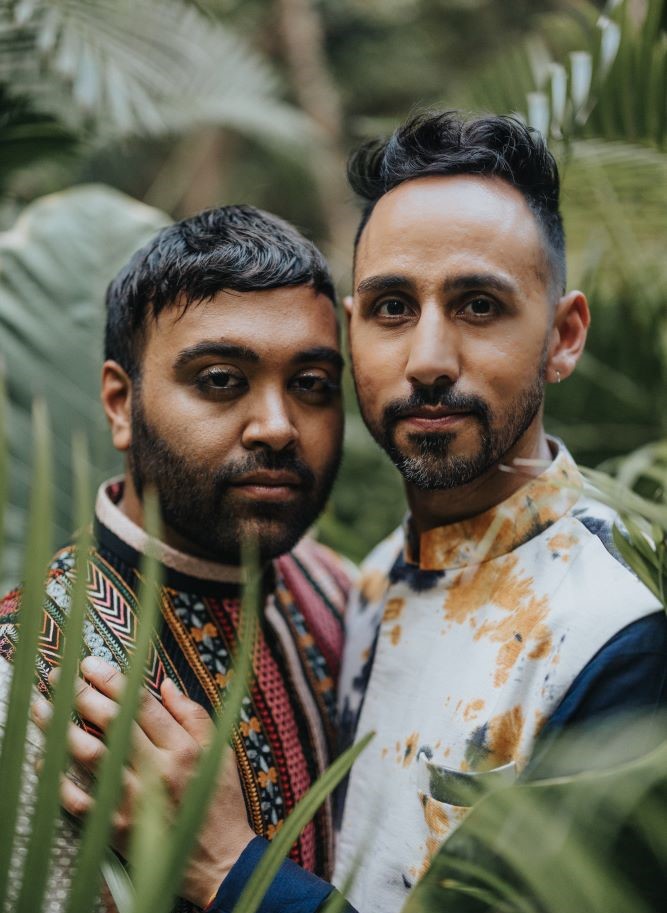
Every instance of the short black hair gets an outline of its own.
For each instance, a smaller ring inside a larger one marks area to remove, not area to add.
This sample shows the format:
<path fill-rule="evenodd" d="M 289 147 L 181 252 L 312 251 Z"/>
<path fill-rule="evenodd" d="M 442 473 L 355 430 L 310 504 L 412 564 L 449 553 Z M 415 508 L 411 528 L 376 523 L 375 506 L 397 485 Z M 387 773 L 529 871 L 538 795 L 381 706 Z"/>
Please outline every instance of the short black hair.
<path fill-rule="evenodd" d="M 565 292 L 566 277 L 564 229 L 559 208 L 560 181 L 557 164 L 540 133 L 512 116 L 481 116 L 468 120 L 457 111 L 419 113 L 413 116 L 386 139 L 369 141 L 352 154 L 348 163 L 348 178 L 353 190 L 366 202 L 355 240 L 355 249 L 376 204 L 383 195 L 403 182 L 431 175 L 455 175 L 468 174 L 500 177 L 520 191 L 535 217 L 543 237 L 553 285 L 559 296 Z"/>
<path fill-rule="evenodd" d="M 326 261 L 318 249 L 286 221 L 249 205 L 229 205 L 202 212 L 164 228 L 131 258 L 109 285 L 106 296 L 105 358 L 117 361 L 132 379 L 139 376 L 144 336 L 149 317 L 156 319 L 165 308 L 176 306 L 185 309 L 194 303 L 207 300 L 222 290 L 241 292 L 264 290 L 288 286 L 309 285 L 336 303 L 334 286 Z"/>

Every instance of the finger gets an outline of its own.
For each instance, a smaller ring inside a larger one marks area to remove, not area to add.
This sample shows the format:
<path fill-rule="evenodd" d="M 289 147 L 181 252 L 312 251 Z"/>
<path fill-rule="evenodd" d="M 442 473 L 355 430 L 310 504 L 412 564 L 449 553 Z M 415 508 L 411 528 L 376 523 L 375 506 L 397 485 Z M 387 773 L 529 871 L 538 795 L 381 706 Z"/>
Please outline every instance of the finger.
<path fill-rule="evenodd" d="M 37 698 L 31 705 L 31 716 L 33 720 L 40 729 L 45 733 L 53 714 L 53 708 L 51 704 L 43 698 Z"/>
<path fill-rule="evenodd" d="M 126 679 L 118 669 L 98 657 L 88 656 L 81 661 L 81 670 L 85 678 L 101 692 L 111 699 L 117 702 L 121 699 L 126 685 Z"/>
<path fill-rule="evenodd" d="M 99 766 L 107 751 L 106 747 L 100 739 L 71 723 L 68 729 L 68 746 L 72 759 L 91 772 L 95 772 Z"/>
<path fill-rule="evenodd" d="M 67 812 L 77 818 L 83 817 L 92 809 L 94 802 L 91 796 L 80 786 L 67 776 L 63 775 L 61 778 L 60 789 L 60 801 L 63 808 Z"/>
<path fill-rule="evenodd" d="M 205 708 L 183 694 L 171 680 L 165 679 L 162 684 L 161 691 L 164 706 L 178 723 L 203 747 L 209 744 L 212 738 L 214 724 Z"/>
<path fill-rule="evenodd" d="M 150 741 L 159 748 L 171 747 L 181 731 L 170 714 L 159 701 L 145 689 L 141 692 L 137 722 Z M 117 703 L 123 696 L 126 680 L 123 675 L 108 664 L 95 657 L 88 657 L 82 661 L 81 667 L 88 681 L 104 695 Z M 100 704 L 100 711 L 104 710 Z"/>
<path fill-rule="evenodd" d="M 112 722 L 116 717 L 120 709 L 118 704 L 88 684 L 79 679 L 75 685 L 75 708 L 85 723 L 90 724 L 100 731 L 102 735 L 106 735 Z M 137 723 L 132 723 L 132 749 L 131 766 L 136 767 L 146 760 L 155 762 L 156 747 Z M 93 738 L 99 738 L 94 732 L 86 731 Z"/>
<path fill-rule="evenodd" d="M 79 715 L 105 733 L 119 712 L 119 704 L 110 698 L 83 679 L 77 678 L 74 685 L 74 705 Z"/>

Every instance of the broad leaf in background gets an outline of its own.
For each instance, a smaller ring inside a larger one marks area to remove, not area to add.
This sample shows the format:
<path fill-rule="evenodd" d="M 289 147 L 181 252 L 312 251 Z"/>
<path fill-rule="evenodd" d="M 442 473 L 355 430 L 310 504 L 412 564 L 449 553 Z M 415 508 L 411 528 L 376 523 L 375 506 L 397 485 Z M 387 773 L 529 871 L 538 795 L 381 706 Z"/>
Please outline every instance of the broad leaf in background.
<path fill-rule="evenodd" d="M 107 0 L 0 0 L 0 118 L 3 102 L 10 115 L 11 134 L 2 141 L 10 153 L 19 147 L 33 159 L 26 130 L 35 129 L 34 146 L 43 154 L 46 142 L 62 146 L 70 139 L 107 141 L 135 135 L 166 135 L 206 124 L 225 126 L 256 137 L 297 147 L 307 138 L 315 140 L 315 128 L 306 115 L 280 99 L 281 83 L 267 60 L 234 31 L 184 0 L 141 0 L 114 2 Z M 3 160 L 3 171 L 21 163 Z"/>
<path fill-rule="evenodd" d="M 103 350 L 104 296 L 106 285 L 132 253 L 169 221 L 166 215 L 103 186 L 82 186 L 38 200 L 26 208 L 13 229 L 0 235 L 0 356 L 4 362 L 9 403 L 8 430 L 11 460 L 10 497 L 5 520 L 7 544 L 2 572 L 7 582 L 16 583 L 20 569 L 20 551 L 24 533 L 32 451 L 30 416 L 33 397 L 38 394 L 46 400 L 52 422 L 55 486 L 55 544 L 64 544 L 72 532 L 71 507 L 70 441 L 74 430 L 84 430 L 89 438 L 94 483 L 115 472 L 120 464 L 111 445 L 99 399 L 99 378 Z"/>

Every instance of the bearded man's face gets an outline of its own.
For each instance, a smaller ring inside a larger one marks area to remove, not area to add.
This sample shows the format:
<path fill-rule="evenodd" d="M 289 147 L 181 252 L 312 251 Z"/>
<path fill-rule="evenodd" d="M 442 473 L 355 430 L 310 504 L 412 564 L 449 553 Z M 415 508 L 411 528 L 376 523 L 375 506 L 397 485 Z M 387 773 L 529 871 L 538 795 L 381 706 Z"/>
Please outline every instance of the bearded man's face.
<path fill-rule="evenodd" d="M 506 458 L 526 433 L 540 421 L 553 310 L 552 292 L 544 241 L 535 218 L 519 191 L 501 179 L 468 175 L 419 178 L 400 185 L 379 199 L 362 233 L 356 253 L 354 298 L 350 307 L 350 344 L 355 384 L 362 415 L 372 435 L 389 455 L 410 486 L 423 490 L 450 489 L 473 482 Z"/>
<path fill-rule="evenodd" d="M 219 293 L 210 301 L 163 312 L 148 334 L 142 361 L 142 377 L 135 382 L 132 397 L 132 423 L 129 462 L 134 486 L 139 496 L 150 485 L 157 490 L 168 541 L 179 549 L 230 564 L 238 561 L 243 540 L 255 542 L 264 561 L 290 549 L 316 519 L 326 503 L 340 460 L 342 432 L 340 385 L 341 366 L 334 309 L 330 300 L 305 286 L 239 294 Z"/>

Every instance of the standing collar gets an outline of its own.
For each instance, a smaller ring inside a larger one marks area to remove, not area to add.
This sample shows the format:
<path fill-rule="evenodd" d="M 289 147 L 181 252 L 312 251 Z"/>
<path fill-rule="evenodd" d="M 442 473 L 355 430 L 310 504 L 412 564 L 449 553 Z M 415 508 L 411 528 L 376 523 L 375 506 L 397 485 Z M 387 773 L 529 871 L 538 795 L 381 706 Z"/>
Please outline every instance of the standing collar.
<path fill-rule="evenodd" d="M 479 515 L 429 530 L 421 535 L 419 542 L 419 560 L 414 559 L 410 543 L 414 538 L 410 517 L 407 517 L 405 561 L 419 565 L 421 570 L 437 571 L 475 565 L 509 553 L 525 542 L 538 535 L 568 512 L 580 496 L 582 478 L 574 461 L 562 442 L 549 438 L 549 444 L 555 458 L 540 474 L 534 475 L 535 468 L 527 463 L 505 471 L 523 472 L 532 477 L 506 500 Z"/>
<path fill-rule="evenodd" d="M 243 569 L 239 566 L 222 564 L 206 560 L 180 551 L 149 535 L 122 512 L 118 505 L 123 493 L 123 481 L 121 476 L 104 482 L 100 487 L 97 494 L 95 512 L 97 523 L 104 529 L 108 530 L 138 556 L 146 554 L 149 550 L 168 570 L 184 576 L 210 582 L 242 583 L 245 577 Z"/>

